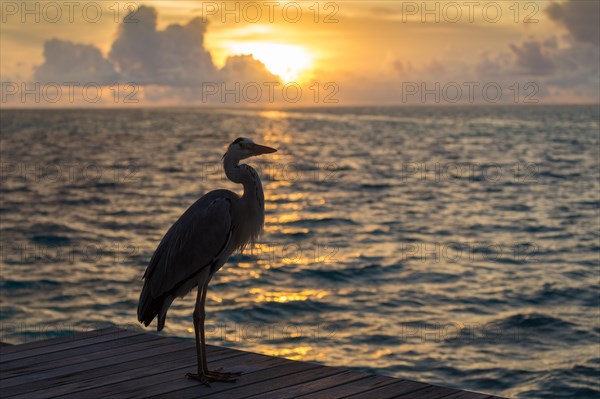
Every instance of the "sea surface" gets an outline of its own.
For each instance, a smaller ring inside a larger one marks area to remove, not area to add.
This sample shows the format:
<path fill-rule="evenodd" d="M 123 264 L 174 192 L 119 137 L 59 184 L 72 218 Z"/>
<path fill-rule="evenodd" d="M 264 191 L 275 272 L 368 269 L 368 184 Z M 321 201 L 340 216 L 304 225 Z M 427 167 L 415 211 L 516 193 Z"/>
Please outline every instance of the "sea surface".
<path fill-rule="evenodd" d="M 278 110 L 216 109 L 50 110 L 5 110 L 1 112 L 0 292 L 2 341 L 20 343 L 113 325 L 137 329 L 136 310 L 144 269 L 163 234 L 188 206 L 211 189 L 227 188 L 241 193 L 242 188 L 226 180 L 219 163 L 228 143 L 241 135 L 280 149 L 276 154 L 249 160 L 262 176 L 266 199 L 266 228 L 257 246 L 233 257 L 212 281 L 207 300 L 207 342 L 279 356 L 365 370 L 383 374 L 519 398 L 597 398 L 600 393 L 600 328 L 599 297 L 600 221 L 599 108 L 595 106 L 492 107 L 399 107 Z M 195 293 L 173 303 L 163 334 L 193 339 L 192 315 Z"/>

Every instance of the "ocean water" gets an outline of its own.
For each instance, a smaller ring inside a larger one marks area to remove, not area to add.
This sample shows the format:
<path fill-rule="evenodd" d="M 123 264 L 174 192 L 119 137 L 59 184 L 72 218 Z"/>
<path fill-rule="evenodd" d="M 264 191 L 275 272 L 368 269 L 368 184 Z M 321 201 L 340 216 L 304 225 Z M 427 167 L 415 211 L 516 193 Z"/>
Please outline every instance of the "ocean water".
<path fill-rule="evenodd" d="M 599 286 L 600 220 L 599 110 L 597 106 L 538 106 L 534 107 L 412 107 L 275 110 L 180 109 L 100 110 L 2 110 L 1 115 L 1 201 L 0 205 L 1 257 L 1 340 L 17 344 L 111 325 L 137 329 L 136 310 L 143 272 L 162 235 L 181 213 L 201 195 L 215 188 L 242 189 L 224 178 L 219 162 L 227 144 L 241 135 L 280 149 L 276 154 L 250 160 L 262 177 L 266 199 L 266 226 L 257 246 L 233 257 L 214 278 L 207 297 L 207 334 L 209 343 L 344 367 L 520 398 L 598 397 L 600 362 Z M 163 334 L 193 339 L 192 316 L 194 293 L 172 305 Z"/>

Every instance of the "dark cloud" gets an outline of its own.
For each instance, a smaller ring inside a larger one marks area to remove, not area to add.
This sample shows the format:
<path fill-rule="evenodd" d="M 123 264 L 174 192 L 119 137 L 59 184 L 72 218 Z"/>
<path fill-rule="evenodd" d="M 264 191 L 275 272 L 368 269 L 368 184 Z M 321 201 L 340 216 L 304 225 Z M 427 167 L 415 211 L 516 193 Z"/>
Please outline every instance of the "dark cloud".
<path fill-rule="evenodd" d="M 535 83 L 539 90 L 538 95 L 541 97 L 557 91 L 574 93 L 579 96 L 592 100 L 597 98 L 600 87 L 600 47 L 584 42 L 574 42 L 560 44 L 555 36 L 541 40 L 531 39 L 520 44 L 512 44 L 509 51 L 489 52 L 481 55 L 481 59 L 476 68 L 480 81 L 496 81 L 509 86 L 516 81 L 524 82 L 529 81 Z"/>
<path fill-rule="evenodd" d="M 547 75 L 553 72 L 556 67 L 553 61 L 548 55 L 544 53 L 544 45 L 536 41 L 527 41 L 518 46 L 511 43 L 510 47 L 515 57 L 515 61 L 516 65 L 520 71 L 526 74 L 539 75 Z"/>
<path fill-rule="evenodd" d="M 69 82 L 94 83 L 101 85 L 109 85 L 114 83 L 119 79 L 119 75 L 116 71 L 114 65 L 109 61 L 104 58 L 100 50 L 96 47 L 92 45 L 80 44 L 57 39 L 52 39 L 45 42 L 44 47 L 44 56 L 45 60 L 44 64 L 36 68 L 34 74 L 34 79 L 39 82 L 46 83 L 53 82 L 61 84 Z"/>
<path fill-rule="evenodd" d="M 596 0 L 571 0 L 564 3 L 551 3 L 546 9 L 546 13 L 556 22 L 563 25 L 576 40 L 581 42 L 590 43 L 598 46 L 600 42 L 600 1 Z"/>
<path fill-rule="evenodd" d="M 519 45 L 511 44 L 510 48 L 515 62 L 507 67 L 508 74 L 512 71 L 532 76 L 542 85 L 550 89 L 569 90 L 575 93 L 592 98 L 596 97 L 600 87 L 600 1 L 570 0 L 562 3 L 553 2 L 546 8 L 546 12 L 551 19 L 565 27 L 569 34 L 570 40 L 557 40 L 556 35 L 542 40 L 530 40 Z"/>
<path fill-rule="evenodd" d="M 566 89 L 571 88 L 580 92 L 588 92 L 595 93 L 596 98 L 600 89 L 600 47 L 585 43 L 574 43 L 573 45 L 556 51 L 553 55 L 557 69 L 555 73 L 548 77 L 547 82 L 550 85 Z"/>

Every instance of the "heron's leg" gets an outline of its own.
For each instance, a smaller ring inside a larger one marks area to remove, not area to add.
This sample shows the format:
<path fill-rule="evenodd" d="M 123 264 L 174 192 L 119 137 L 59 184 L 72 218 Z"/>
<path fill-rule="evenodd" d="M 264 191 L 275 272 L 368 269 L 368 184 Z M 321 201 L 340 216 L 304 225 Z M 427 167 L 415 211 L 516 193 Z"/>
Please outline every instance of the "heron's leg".
<path fill-rule="evenodd" d="M 198 290 L 195 309 L 194 308 L 193 317 L 197 357 L 197 374 L 189 373 L 186 374 L 187 377 L 197 380 L 208 386 L 211 379 L 208 376 L 208 371 L 206 367 L 206 358 L 205 349 L 203 344 L 204 338 L 204 321 L 205 317 L 204 306 L 204 300 L 206 293 L 205 288 L 207 287 L 198 285 Z"/>
<path fill-rule="evenodd" d="M 203 363 L 203 369 L 206 375 L 208 375 L 210 381 L 235 382 L 236 380 L 232 377 L 238 376 L 242 374 L 241 372 L 226 372 L 224 373 L 218 372 L 222 369 L 213 370 L 209 370 L 208 368 L 206 352 L 206 346 L 205 333 L 204 322 L 205 320 L 203 316 L 200 332 L 200 340 L 201 352 L 203 355 L 202 359 Z M 206 282 L 202 290 L 203 292 L 200 305 L 202 309 L 202 314 L 204 314 L 206 295 L 208 288 L 209 282 Z"/>
<path fill-rule="evenodd" d="M 201 306 L 203 316 L 201 321 L 200 338 L 200 343 L 201 349 L 199 350 L 203 353 L 202 360 L 202 365 L 204 373 L 208 373 L 208 369 L 206 353 L 205 336 L 205 323 L 204 325 L 205 319 L 204 315 L 205 313 L 205 308 L 206 294 L 208 287 L 208 281 L 202 288 L 202 292 L 203 292 L 202 296 L 200 300 L 200 308 Z"/>
<path fill-rule="evenodd" d="M 208 282 L 202 286 L 198 286 L 198 293 L 193 316 L 196 342 L 197 358 L 197 364 L 198 370 L 197 374 L 190 373 L 186 374 L 187 377 L 201 382 L 205 385 L 210 387 L 209 382 L 217 381 L 228 382 L 236 382 L 232 377 L 240 374 L 232 373 L 219 373 L 215 371 L 208 371 L 205 344 L 205 333 L 204 329 L 206 292 L 208 287 Z"/>

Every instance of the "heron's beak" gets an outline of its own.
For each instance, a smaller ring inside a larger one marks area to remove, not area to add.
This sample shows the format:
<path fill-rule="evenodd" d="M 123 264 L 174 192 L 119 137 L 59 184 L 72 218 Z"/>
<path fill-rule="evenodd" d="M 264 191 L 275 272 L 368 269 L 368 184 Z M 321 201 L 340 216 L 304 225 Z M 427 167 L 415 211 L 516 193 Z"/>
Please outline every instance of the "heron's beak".
<path fill-rule="evenodd" d="M 266 146 L 255 144 L 251 147 L 251 151 L 256 155 L 259 155 L 264 154 L 273 153 L 277 151 L 278 150 L 267 146 Z"/>

